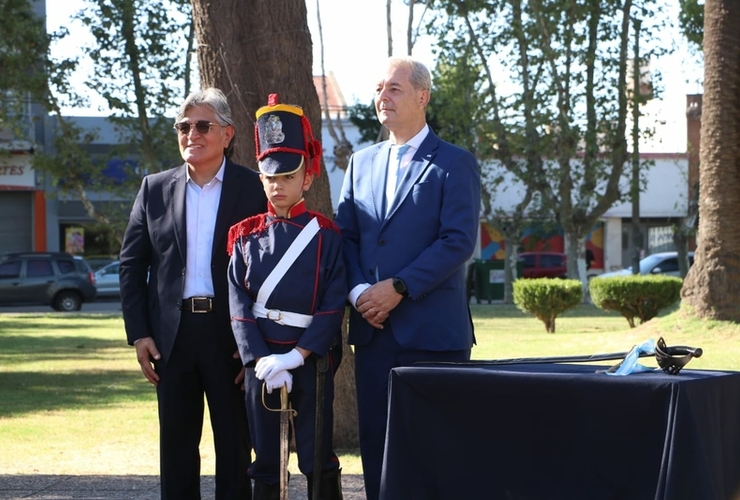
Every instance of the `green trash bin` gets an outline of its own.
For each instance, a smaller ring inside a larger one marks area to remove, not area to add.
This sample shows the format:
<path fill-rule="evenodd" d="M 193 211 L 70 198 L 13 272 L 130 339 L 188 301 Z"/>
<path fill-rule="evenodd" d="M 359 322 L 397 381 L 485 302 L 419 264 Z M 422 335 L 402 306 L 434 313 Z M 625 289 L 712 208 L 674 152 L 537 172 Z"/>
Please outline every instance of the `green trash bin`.
<path fill-rule="evenodd" d="M 474 271 L 473 276 L 474 289 L 477 304 L 484 300 L 489 302 L 493 300 L 504 300 L 505 264 L 504 259 L 496 260 L 488 260 L 476 259 L 471 265 Z M 514 279 L 521 276 L 523 271 L 523 263 L 518 260 Z"/>
<path fill-rule="evenodd" d="M 479 303 L 484 300 L 490 302 L 492 300 L 503 300 L 504 292 L 504 260 L 476 260 L 475 290 L 476 301 Z"/>

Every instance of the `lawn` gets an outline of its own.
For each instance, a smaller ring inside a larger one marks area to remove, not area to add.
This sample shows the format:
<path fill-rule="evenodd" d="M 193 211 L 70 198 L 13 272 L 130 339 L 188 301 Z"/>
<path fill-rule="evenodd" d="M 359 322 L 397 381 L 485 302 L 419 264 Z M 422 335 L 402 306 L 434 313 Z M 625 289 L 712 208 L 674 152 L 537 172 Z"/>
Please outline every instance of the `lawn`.
<path fill-rule="evenodd" d="M 158 438 L 156 403 L 153 387 L 141 376 L 132 348 L 126 345 L 121 315 L 50 314 L 0 314 L 0 448 L 0 474 L 133 474 L 154 475 L 158 474 Z M 690 361 L 689 368 L 740 370 L 740 325 L 687 319 L 681 311 L 674 311 L 631 330 L 622 316 L 605 313 L 590 305 L 582 305 L 557 318 L 555 334 L 547 334 L 542 323 L 511 305 L 471 305 L 477 340 L 473 353 L 474 359 L 489 359 L 624 352 L 648 339 L 662 336 L 668 345 L 690 345 L 704 348 L 704 357 Z M 206 428 L 201 449 L 203 474 L 213 474 L 213 455 L 210 431 Z M 340 456 L 345 474 L 356 474 L 362 471 L 355 451 Z M 645 357 L 643 364 L 655 366 L 654 360 Z M 296 458 L 291 458 L 291 470 L 296 473 Z"/>

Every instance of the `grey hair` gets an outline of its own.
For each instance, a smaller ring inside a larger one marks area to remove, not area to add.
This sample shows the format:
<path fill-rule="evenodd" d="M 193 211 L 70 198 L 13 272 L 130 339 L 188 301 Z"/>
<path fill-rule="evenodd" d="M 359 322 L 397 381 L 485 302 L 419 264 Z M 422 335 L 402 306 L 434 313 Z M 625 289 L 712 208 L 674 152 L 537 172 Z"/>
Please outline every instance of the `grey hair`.
<path fill-rule="evenodd" d="M 424 64 L 410 56 L 395 56 L 388 59 L 388 64 L 390 65 L 405 66 L 410 68 L 411 72 L 410 77 L 410 81 L 415 90 L 424 90 L 431 91 L 431 75 L 428 69 Z"/>
<path fill-rule="evenodd" d="M 189 108 L 196 107 L 207 107 L 213 110 L 216 115 L 216 119 L 220 125 L 225 126 L 229 125 L 233 127 L 234 125 L 229 104 L 225 94 L 217 88 L 211 87 L 189 94 L 181 105 L 178 111 L 175 122 L 177 123 L 183 119 Z M 229 158 L 233 152 L 235 136 L 233 137 L 228 147 L 224 149 L 224 155 Z"/>
<path fill-rule="evenodd" d="M 207 88 L 202 90 L 189 94 L 180 107 L 176 119 L 176 123 L 183 119 L 188 109 L 192 107 L 207 107 L 213 110 L 220 125 L 224 126 L 228 125 L 235 126 L 231 116 L 231 110 L 226 97 L 222 91 L 216 88 Z"/>

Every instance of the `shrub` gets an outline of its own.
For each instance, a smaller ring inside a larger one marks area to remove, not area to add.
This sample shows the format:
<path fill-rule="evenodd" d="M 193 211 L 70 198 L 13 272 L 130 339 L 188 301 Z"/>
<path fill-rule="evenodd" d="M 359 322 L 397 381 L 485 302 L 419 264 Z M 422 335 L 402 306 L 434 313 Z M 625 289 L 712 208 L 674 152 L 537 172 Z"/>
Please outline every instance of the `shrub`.
<path fill-rule="evenodd" d="M 582 299 L 582 286 L 580 281 L 571 279 L 560 279 L 541 278 L 537 279 L 521 279 L 513 282 L 513 299 L 516 306 L 521 310 L 532 314 L 543 322 L 548 333 L 555 333 L 555 319 L 561 313 L 578 305 Z"/>
<path fill-rule="evenodd" d="M 590 290 L 591 298 L 594 304 L 605 311 L 617 311 L 626 318 L 631 328 L 635 328 L 635 317 L 643 323 L 657 316 L 661 310 L 672 305 L 680 299 L 680 291 L 683 283 L 681 278 L 670 276 L 630 275 L 626 276 L 603 278 L 595 278 L 590 281 Z"/>

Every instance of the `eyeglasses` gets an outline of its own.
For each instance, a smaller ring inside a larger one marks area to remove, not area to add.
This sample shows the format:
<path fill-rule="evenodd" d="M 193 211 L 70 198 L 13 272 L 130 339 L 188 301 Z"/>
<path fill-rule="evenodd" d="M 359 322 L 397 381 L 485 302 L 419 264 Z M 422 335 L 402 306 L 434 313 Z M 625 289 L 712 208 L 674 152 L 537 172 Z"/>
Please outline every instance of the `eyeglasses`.
<path fill-rule="evenodd" d="M 183 135 L 188 135 L 190 132 L 193 125 L 198 133 L 204 135 L 210 132 L 211 129 L 214 125 L 222 127 L 225 126 L 219 124 L 208 121 L 202 120 L 198 120 L 194 124 L 186 121 L 180 122 L 174 124 L 174 128 L 179 131 Z"/>

